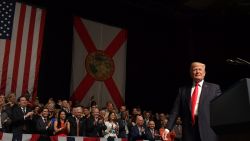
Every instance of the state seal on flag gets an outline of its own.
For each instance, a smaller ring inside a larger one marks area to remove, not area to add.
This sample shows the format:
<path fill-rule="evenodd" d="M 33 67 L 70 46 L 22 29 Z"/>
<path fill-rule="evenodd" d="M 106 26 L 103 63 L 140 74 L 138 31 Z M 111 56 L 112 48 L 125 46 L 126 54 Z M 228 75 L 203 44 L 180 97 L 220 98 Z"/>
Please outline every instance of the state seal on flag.
<path fill-rule="evenodd" d="M 103 81 L 108 79 L 113 76 L 114 70 L 114 62 L 112 58 L 108 56 L 105 52 L 101 50 L 97 50 L 97 51 L 90 53 L 86 56 L 85 63 L 86 71 L 95 79 L 99 81 Z"/>

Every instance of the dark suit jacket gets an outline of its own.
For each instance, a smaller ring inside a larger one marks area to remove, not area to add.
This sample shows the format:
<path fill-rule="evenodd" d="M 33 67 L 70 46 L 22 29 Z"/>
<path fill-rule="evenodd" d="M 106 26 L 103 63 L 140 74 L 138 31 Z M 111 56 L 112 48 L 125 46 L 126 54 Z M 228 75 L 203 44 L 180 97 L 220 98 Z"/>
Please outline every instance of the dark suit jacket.
<path fill-rule="evenodd" d="M 10 132 L 11 130 L 10 131 L 11 122 L 12 122 L 10 118 L 5 110 L 2 110 L 1 113 L 1 117 L 2 131 L 5 132 Z"/>
<path fill-rule="evenodd" d="M 30 127 L 33 125 L 33 121 L 32 119 L 28 117 L 29 118 L 24 119 L 24 113 L 22 111 L 21 107 L 17 106 L 15 107 L 13 107 L 12 112 L 12 132 L 15 133 L 28 133 L 28 134 L 33 132 L 32 129 L 34 128 Z M 26 113 L 31 112 L 31 109 L 27 107 L 26 108 Z"/>
<path fill-rule="evenodd" d="M 212 129 L 210 127 L 210 101 L 221 94 L 221 91 L 219 85 L 211 83 L 208 83 L 204 81 L 202 87 L 202 89 L 199 102 L 198 113 L 198 122 L 199 130 L 201 138 L 202 141 L 216 141 L 218 140 L 216 135 Z M 193 141 L 193 133 L 192 135 L 193 129 L 191 119 L 191 105 L 190 107 L 191 91 L 192 85 L 188 85 L 190 86 L 182 87 L 179 90 L 179 91 L 178 95 L 174 104 L 167 127 L 168 129 L 172 130 L 175 123 L 175 119 L 176 119 L 178 115 L 180 115 L 183 121 L 183 141 Z"/>
<path fill-rule="evenodd" d="M 95 120 L 93 116 L 92 115 L 88 118 L 86 118 L 86 136 L 89 137 L 103 137 L 104 135 L 103 136 L 103 131 L 106 130 L 107 127 L 106 127 L 104 123 L 101 124 L 97 122 L 98 123 L 94 124 Z"/>
<path fill-rule="evenodd" d="M 40 136 L 38 140 L 39 141 L 46 141 L 50 140 L 49 138 L 49 134 L 50 136 L 52 132 L 51 130 L 52 129 L 48 127 L 46 130 L 46 127 L 49 121 L 48 118 L 46 124 L 41 116 L 40 116 L 36 118 L 36 133 L 39 134 L 40 134 Z M 51 126 L 53 126 L 52 124 Z"/>
<path fill-rule="evenodd" d="M 72 116 L 71 115 L 68 119 L 68 120 L 70 124 L 70 129 L 69 136 L 77 136 L 77 125 L 76 118 Z M 80 118 L 79 121 L 80 126 L 79 131 L 79 136 L 86 136 L 86 120 L 84 118 Z"/>
<path fill-rule="evenodd" d="M 154 136 L 152 133 L 150 129 L 148 127 L 145 132 L 146 136 L 146 140 L 153 141 L 157 140 L 161 140 L 159 133 L 157 130 L 154 130 L 155 134 L 154 132 Z"/>
<path fill-rule="evenodd" d="M 46 127 L 48 123 L 49 122 L 45 123 L 42 117 L 40 115 L 38 118 L 37 116 L 36 123 L 36 130 L 38 134 L 50 135 L 49 134 L 49 130 L 50 128 L 45 129 L 47 128 Z"/>
<path fill-rule="evenodd" d="M 128 136 L 126 133 L 126 127 L 124 126 L 127 126 L 127 121 L 123 120 L 124 119 L 119 119 L 118 122 L 119 128 L 119 132 L 118 137 L 121 138 L 127 138 Z"/>
<path fill-rule="evenodd" d="M 145 132 L 141 133 L 140 135 L 139 130 L 139 129 L 137 125 L 136 125 L 132 127 L 130 133 L 130 139 L 131 141 L 142 140 L 146 139 L 146 131 L 146 127 L 142 127 L 145 129 Z"/>

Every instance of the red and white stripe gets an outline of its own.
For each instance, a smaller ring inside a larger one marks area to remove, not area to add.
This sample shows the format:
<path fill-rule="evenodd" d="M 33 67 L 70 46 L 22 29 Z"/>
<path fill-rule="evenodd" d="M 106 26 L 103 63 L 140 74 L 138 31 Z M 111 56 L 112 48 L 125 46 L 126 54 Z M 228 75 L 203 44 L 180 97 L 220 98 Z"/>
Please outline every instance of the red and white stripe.
<path fill-rule="evenodd" d="M 71 141 L 72 141 L 72 138 L 75 141 L 107 141 L 107 138 L 103 138 L 89 137 L 81 137 L 71 136 Z M 40 136 L 39 134 L 22 134 L 22 141 L 35 141 L 39 140 Z M 13 137 L 13 133 L 4 133 L 0 132 L 0 141 L 11 141 Z M 50 140 L 53 141 L 67 141 L 68 139 L 68 137 L 66 136 L 50 136 Z M 118 141 L 128 141 L 128 139 L 126 138 L 116 138 L 113 140 Z"/>
<path fill-rule="evenodd" d="M 11 40 L 1 39 L 0 40 L 0 92 L 3 93 L 8 94 L 12 92 L 16 93 L 17 97 L 22 95 L 27 91 L 34 93 L 36 96 L 37 90 L 37 86 L 38 75 L 40 60 L 43 37 L 43 34 L 45 22 L 45 10 L 44 10 L 23 4 L 17 3 L 16 4 L 13 25 Z"/>

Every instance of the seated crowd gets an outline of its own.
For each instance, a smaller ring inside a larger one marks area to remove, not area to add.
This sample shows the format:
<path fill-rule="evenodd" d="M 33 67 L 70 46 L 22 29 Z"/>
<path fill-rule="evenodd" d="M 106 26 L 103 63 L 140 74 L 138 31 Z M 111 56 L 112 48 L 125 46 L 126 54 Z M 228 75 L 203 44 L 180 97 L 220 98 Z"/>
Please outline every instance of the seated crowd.
<path fill-rule="evenodd" d="M 167 114 L 161 113 L 152 114 L 151 111 L 143 111 L 143 113 L 139 107 L 134 107 L 130 113 L 125 105 L 121 106 L 117 112 L 112 102 L 107 102 L 106 107 L 99 108 L 94 100 L 93 100 L 88 108 L 78 104 L 74 105 L 69 100 L 58 100 L 56 103 L 51 97 L 46 104 L 41 104 L 38 99 L 32 104 L 26 99 L 28 97 L 22 96 L 17 99 L 17 101 L 14 92 L 6 96 L 0 94 L 0 131 L 2 132 L 13 133 L 13 138 L 16 140 L 21 140 L 23 134 L 40 134 L 45 141 L 50 136 L 77 136 L 90 137 L 119 138 L 127 138 L 132 141 L 137 140 L 161 140 L 161 134 L 166 126 L 168 119 Z M 173 129 L 176 135 L 176 141 L 180 141 L 182 132 L 181 129 L 181 120 L 179 117 L 176 122 L 176 127 Z"/>

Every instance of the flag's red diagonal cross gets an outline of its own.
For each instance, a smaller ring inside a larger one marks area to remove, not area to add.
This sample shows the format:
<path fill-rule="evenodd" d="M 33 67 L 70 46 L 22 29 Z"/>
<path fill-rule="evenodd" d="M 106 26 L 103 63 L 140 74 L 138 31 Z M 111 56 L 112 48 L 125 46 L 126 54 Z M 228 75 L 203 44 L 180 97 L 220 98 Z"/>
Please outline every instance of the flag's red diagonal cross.
<path fill-rule="evenodd" d="M 124 103 L 121 96 L 119 91 L 115 84 L 114 80 L 111 78 L 108 79 L 104 81 L 104 82 L 106 86 L 109 91 L 112 98 L 115 103 L 115 105 L 118 107 L 122 107 L 120 106 L 124 105 Z"/>
<path fill-rule="evenodd" d="M 88 32 L 87 29 L 84 24 L 79 17 L 75 17 L 74 24 L 74 28 L 75 26 L 77 33 L 78 31 L 79 37 L 81 38 L 82 44 L 83 42 L 86 48 L 89 53 L 95 52 L 97 50 L 95 45 Z"/>
<path fill-rule="evenodd" d="M 72 101 L 76 101 L 81 102 L 81 101 L 86 95 L 89 89 L 93 84 L 95 81 L 93 77 L 89 74 L 87 74 L 81 82 L 74 92 L 73 96 L 71 98 Z"/>
<path fill-rule="evenodd" d="M 86 49 L 87 49 L 88 53 L 91 53 L 97 51 L 97 50 L 84 24 L 81 20 L 80 17 L 76 17 L 74 21 L 74 25 L 81 39 L 84 44 Z M 89 74 L 87 74 L 76 89 L 71 98 L 71 100 L 76 101 L 76 100 L 80 101 L 86 96 L 87 92 L 94 82 L 95 81 L 93 77 Z M 125 30 L 121 30 L 107 47 L 105 51 L 105 53 L 111 57 L 113 57 L 118 50 L 119 50 L 122 45 L 127 39 L 127 31 Z M 117 107 L 119 107 L 124 104 L 123 100 L 117 87 L 113 79 L 114 78 L 110 78 L 104 81 L 104 82 L 106 86 L 109 91 L 111 96 Z"/>
<path fill-rule="evenodd" d="M 117 35 L 108 46 L 105 51 L 105 53 L 109 55 L 111 57 L 113 57 L 118 50 L 119 50 L 122 45 L 127 39 L 126 36 L 127 38 L 127 30 L 124 30 L 124 29 L 120 31 Z"/>

